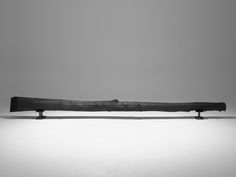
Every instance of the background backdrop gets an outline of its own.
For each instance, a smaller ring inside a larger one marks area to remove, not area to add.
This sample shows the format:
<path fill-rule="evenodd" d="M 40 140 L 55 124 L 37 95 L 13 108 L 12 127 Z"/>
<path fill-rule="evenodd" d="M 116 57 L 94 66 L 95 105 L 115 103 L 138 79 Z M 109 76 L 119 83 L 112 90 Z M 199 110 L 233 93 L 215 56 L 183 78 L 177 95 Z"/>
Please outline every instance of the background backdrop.
<path fill-rule="evenodd" d="M 83 1 L 41 0 L 0 0 L 0 79 L 1 86 L 0 97 L 0 107 L 9 110 L 9 100 L 11 96 L 24 96 L 92 100 L 116 98 L 122 100 L 157 101 L 226 101 L 228 106 L 228 111 L 233 111 L 236 104 L 236 72 L 235 68 L 236 64 L 236 38 L 235 1 L 228 0 L 224 1 L 218 0 L 165 0 L 151 1 L 119 0 Z"/>
<path fill-rule="evenodd" d="M 10 0 L 0 0 L 0 105 L 1 115 L 9 114 L 10 96 L 22 96 L 71 99 L 78 100 L 90 100 L 117 99 L 125 101 L 223 101 L 227 103 L 227 112 L 214 115 L 235 115 L 236 97 L 236 34 L 236 0 L 142 0 Z M 236 127 L 235 120 L 209 120 L 203 121 L 171 120 L 127 121 L 49 120 L 42 121 L 6 119 L 2 116 L 0 124 L 0 176 L 6 177 L 21 176 L 137 176 L 219 176 L 232 177 L 236 175 L 235 133 Z"/>

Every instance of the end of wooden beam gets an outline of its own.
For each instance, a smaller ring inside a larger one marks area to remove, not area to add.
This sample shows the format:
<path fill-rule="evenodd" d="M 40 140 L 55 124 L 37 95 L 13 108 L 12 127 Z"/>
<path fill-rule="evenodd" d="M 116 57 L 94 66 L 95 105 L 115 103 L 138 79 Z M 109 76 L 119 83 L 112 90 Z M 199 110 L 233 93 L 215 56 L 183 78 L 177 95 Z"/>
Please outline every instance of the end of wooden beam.
<path fill-rule="evenodd" d="M 11 98 L 10 107 L 10 112 L 15 112 L 17 109 L 18 101 L 17 97 L 13 97 Z"/>

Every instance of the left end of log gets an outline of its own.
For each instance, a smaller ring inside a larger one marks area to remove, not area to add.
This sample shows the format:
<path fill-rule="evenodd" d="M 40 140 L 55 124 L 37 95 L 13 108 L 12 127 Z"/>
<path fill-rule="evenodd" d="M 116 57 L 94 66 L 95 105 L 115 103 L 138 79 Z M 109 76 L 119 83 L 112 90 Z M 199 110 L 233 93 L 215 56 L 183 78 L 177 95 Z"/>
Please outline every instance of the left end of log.
<path fill-rule="evenodd" d="M 18 103 L 18 97 L 15 96 L 11 98 L 10 107 L 10 112 L 13 112 L 17 111 Z"/>

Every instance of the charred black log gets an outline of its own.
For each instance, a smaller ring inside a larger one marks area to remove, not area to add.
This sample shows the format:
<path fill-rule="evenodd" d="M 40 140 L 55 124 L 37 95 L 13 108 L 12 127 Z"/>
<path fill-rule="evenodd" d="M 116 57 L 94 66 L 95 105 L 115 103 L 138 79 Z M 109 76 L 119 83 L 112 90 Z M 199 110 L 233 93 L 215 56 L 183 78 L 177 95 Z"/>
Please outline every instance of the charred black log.
<path fill-rule="evenodd" d="M 178 103 L 156 102 L 133 102 L 123 101 L 121 102 L 116 99 L 112 100 L 98 101 L 78 101 L 59 99 L 44 99 L 40 98 L 18 97 L 12 97 L 11 100 L 10 112 L 23 111 L 42 111 L 46 110 L 63 111 L 157 111 L 174 112 L 181 111 L 185 112 L 194 111 L 200 112 L 207 111 L 226 111 L 226 104 L 223 102 L 192 102 Z"/>

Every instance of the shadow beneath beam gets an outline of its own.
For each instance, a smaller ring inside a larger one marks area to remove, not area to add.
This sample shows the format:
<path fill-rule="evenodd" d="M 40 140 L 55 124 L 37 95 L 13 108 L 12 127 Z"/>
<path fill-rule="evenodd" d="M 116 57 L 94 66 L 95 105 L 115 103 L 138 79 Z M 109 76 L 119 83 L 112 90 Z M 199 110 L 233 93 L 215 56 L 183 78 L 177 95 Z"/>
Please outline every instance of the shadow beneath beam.
<path fill-rule="evenodd" d="M 132 120 L 152 120 L 157 119 L 155 120 L 162 119 L 160 120 L 178 119 L 197 119 L 193 116 L 172 116 L 174 117 L 167 116 L 163 116 L 157 117 L 159 116 L 154 117 L 150 117 L 146 116 L 147 117 L 131 116 L 48 116 L 44 119 L 113 119 Z M 37 116 L 0 116 L 0 118 L 5 119 L 13 119 L 11 120 L 20 119 L 35 119 L 36 121 Z M 236 117 L 234 116 L 207 116 L 202 120 L 213 119 L 236 119 Z M 44 120 L 42 119 L 41 119 L 39 120 Z"/>

